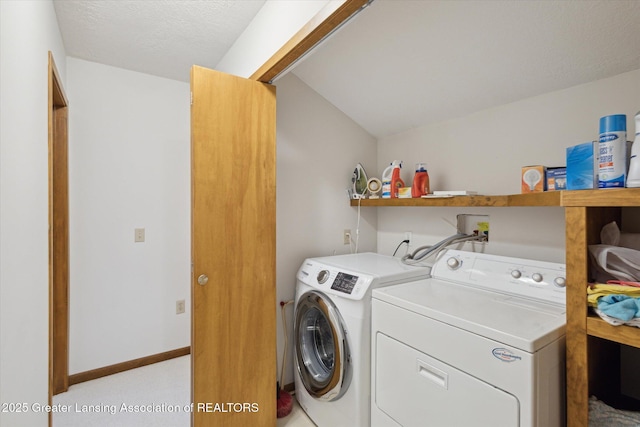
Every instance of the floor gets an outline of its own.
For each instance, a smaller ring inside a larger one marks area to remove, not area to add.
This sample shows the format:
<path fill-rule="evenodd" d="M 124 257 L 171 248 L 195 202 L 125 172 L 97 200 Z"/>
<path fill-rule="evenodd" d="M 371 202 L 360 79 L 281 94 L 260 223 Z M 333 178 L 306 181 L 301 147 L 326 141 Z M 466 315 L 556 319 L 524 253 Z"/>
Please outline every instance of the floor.
<path fill-rule="evenodd" d="M 54 396 L 53 405 L 69 412 L 58 412 L 53 414 L 53 427 L 169 427 L 190 426 L 190 355 L 174 359 L 71 386 L 67 392 Z M 277 420 L 277 427 L 315 427 L 294 399 L 294 405 L 291 415 Z"/>

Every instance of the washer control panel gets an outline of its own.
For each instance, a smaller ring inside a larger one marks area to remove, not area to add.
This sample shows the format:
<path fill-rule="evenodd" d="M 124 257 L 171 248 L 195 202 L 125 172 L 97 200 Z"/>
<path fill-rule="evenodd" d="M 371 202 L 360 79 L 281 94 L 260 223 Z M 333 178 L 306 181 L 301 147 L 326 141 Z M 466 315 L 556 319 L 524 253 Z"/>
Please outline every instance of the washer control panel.
<path fill-rule="evenodd" d="M 350 294 L 352 293 L 356 285 L 359 278 L 358 276 L 353 275 L 342 272 L 338 272 L 331 286 L 331 289 Z"/>
<path fill-rule="evenodd" d="M 344 298 L 356 300 L 362 299 L 369 289 L 374 278 L 373 276 L 351 271 L 329 267 L 311 260 L 307 260 L 300 268 L 297 275 L 297 279 L 310 286 L 323 291 L 327 294 L 338 295 Z"/>
<path fill-rule="evenodd" d="M 461 284 L 482 288 L 493 291 L 536 299 L 566 305 L 566 268 L 565 264 L 469 252 L 454 250 L 445 250 L 437 259 L 432 270 L 432 277 Z"/>

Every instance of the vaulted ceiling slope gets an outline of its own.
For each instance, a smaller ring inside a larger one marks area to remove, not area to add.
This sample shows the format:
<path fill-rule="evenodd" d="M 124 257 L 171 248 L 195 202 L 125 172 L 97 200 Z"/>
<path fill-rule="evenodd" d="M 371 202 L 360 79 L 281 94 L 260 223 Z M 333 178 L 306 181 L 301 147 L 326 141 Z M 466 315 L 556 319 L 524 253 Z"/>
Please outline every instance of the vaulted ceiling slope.
<path fill-rule="evenodd" d="M 619 74 L 640 68 L 640 0 L 375 0 L 370 6 L 318 47 L 293 69 L 293 73 L 373 135 L 383 137 L 426 124 L 464 116 L 476 111 Z M 214 68 L 262 7 L 266 0 L 53 0 L 68 56 L 188 82 L 189 68 L 194 64 Z"/>
<path fill-rule="evenodd" d="M 190 69 L 193 64 L 214 68 L 262 7 L 266 0 L 137 0 L 53 0 L 67 55 L 74 57 L 126 69 L 188 82 Z"/>
<path fill-rule="evenodd" d="M 464 116 L 476 111 L 619 74 L 640 68 L 640 0 L 531 1 L 527 0 L 487 1 L 424 1 L 376 0 L 295 68 L 293 73 L 373 135 L 382 137 L 426 124 Z"/>

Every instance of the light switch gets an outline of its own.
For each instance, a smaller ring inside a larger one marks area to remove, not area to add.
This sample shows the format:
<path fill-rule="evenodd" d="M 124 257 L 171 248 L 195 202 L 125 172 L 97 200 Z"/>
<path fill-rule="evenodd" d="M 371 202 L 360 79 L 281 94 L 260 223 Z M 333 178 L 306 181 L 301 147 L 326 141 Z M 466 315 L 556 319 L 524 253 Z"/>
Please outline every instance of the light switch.
<path fill-rule="evenodd" d="M 134 241 L 137 242 L 144 242 L 145 240 L 145 229 L 143 228 L 136 228 L 135 231 L 135 237 Z"/>
<path fill-rule="evenodd" d="M 180 314 L 185 313 L 185 300 L 180 300 L 176 301 L 176 314 Z"/>

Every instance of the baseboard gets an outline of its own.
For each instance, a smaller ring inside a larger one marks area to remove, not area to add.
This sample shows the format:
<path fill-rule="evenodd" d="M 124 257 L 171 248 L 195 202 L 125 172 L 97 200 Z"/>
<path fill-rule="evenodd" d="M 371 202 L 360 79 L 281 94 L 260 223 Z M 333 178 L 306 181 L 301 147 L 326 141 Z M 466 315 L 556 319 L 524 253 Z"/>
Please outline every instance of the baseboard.
<path fill-rule="evenodd" d="M 75 374 L 69 376 L 69 386 L 76 384 L 96 379 L 121 372 L 164 361 L 190 354 L 190 346 L 178 349 L 169 351 L 140 358 L 112 365 Z"/>

